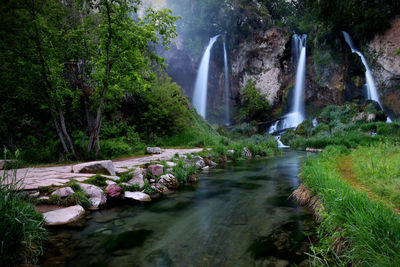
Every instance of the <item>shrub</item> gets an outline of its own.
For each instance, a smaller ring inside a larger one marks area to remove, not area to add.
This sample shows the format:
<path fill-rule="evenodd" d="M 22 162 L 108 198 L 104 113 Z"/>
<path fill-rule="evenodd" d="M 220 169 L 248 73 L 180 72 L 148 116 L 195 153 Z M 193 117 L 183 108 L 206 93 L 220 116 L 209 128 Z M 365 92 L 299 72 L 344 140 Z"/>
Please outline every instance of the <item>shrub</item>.
<path fill-rule="evenodd" d="M 270 108 L 270 105 L 268 101 L 265 96 L 260 94 L 260 89 L 256 87 L 256 81 L 252 79 L 248 80 L 246 85 L 241 91 L 241 96 L 240 115 L 241 119 L 248 122 L 253 120 L 262 121 L 266 120 L 268 117 L 268 112 Z"/>
<path fill-rule="evenodd" d="M 34 210 L 34 205 L 24 198 L 18 191 L 21 181 L 17 181 L 16 176 L 16 171 L 3 171 L 0 175 L 0 241 L 0 266 L 10 266 L 24 264 L 29 265 L 36 264 L 39 257 L 42 253 L 42 246 L 46 236 L 46 231 L 43 224 L 43 217 Z"/>

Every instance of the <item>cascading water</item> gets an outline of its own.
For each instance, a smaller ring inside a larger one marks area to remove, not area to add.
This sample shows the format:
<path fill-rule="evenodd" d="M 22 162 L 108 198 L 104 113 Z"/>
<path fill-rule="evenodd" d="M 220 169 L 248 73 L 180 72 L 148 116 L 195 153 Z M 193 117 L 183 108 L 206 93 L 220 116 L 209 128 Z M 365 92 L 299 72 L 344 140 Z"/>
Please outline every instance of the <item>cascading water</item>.
<path fill-rule="evenodd" d="M 270 127 L 269 132 L 270 133 L 280 130 L 297 127 L 305 118 L 304 97 L 305 86 L 306 66 L 306 39 L 307 35 L 304 34 L 300 35 L 294 34 L 292 38 L 292 53 L 293 63 L 297 64 L 296 75 L 296 81 L 295 85 L 294 94 L 292 100 L 290 112 L 283 117 L 283 119 L 276 122 Z"/>
<path fill-rule="evenodd" d="M 207 95 L 208 74 L 209 70 L 209 65 L 211 50 L 219 35 L 218 35 L 211 38 L 209 43 L 203 55 L 199 68 L 195 84 L 195 87 L 192 102 L 193 105 L 199 114 L 204 118 L 206 117 Z"/>
<path fill-rule="evenodd" d="M 225 102 L 226 100 L 225 107 L 225 112 L 226 112 L 225 116 L 226 121 L 225 123 L 228 127 L 230 124 L 230 105 L 229 107 L 230 101 L 229 102 L 230 97 L 229 90 L 229 85 L 228 66 L 228 61 L 226 47 L 225 41 L 223 42 L 224 54 L 224 66 L 225 84 Z"/>
<path fill-rule="evenodd" d="M 346 42 L 349 46 L 351 49 L 352 53 L 354 53 L 358 54 L 361 59 L 366 70 L 365 72 L 365 76 L 367 84 L 366 83 L 367 91 L 367 99 L 373 100 L 377 102 L 383 111 L 383 108 L 379 100 L 379 98 L 376 86 L 375 87 L 375 82 L 367 62 L 363 54 L 357 49 L 352 40 L 352 39 L 348 33 L 344 31 L 342 31 L 342 33 Z M 387 122 L 392 122 L 388 115 L 387 120 Z"/>

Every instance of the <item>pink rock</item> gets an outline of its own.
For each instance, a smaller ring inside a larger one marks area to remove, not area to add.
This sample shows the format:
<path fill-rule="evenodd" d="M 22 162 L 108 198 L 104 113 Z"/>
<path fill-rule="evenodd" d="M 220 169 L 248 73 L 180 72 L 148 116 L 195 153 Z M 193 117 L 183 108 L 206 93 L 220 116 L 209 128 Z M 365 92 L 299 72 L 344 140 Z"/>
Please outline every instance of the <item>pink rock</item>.
<path fill-rule="evenodd" d="M 161 175 L 163 172 L 163 165 L 157 164 L 153 165 L 148 166 L 148 171 L 152 173 L 152 175 L 157 177 Z"/>
<path fill-rule="evenodd" d="M 111 184 L 106 187 L 106 192 L 109 196 L 113 197 L 117 197 L 120 196 L 121 192 L 121 187 L 116 184 Z"/>

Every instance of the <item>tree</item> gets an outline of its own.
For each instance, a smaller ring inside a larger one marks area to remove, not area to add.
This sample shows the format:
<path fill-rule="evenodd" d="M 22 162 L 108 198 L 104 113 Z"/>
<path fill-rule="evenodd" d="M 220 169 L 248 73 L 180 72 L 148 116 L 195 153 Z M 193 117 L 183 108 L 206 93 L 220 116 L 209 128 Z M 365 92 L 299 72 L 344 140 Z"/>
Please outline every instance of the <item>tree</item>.
<path fill-rule="evenodd" d="M 0 119 L 8 123 L 0 128 L 0 143 L 4 145 L 14 143 L 14 139 L 5 140 L 21 125 L 26 124 L 31 115 L 39 125 L 46 125 L 47 118 L 51 119 L 65 154 L 72 153 L 76 159 L 81 159 L 82 152 L 98 154 L 100 148 L 99 137 L 104 109 L 107 105 L 107 100 L 113 99 L 115 103 L 109 102 L 111 107 L 119 105 L 124 95 L 135 91 L 146 90 L 157 76 L 157 72 L 163 68 L 163 59 L 156 55 L 154 47 L 159 41 L 167 46 L 176 35 L 175 24 L 176 17 L 172 16 L 170 10 L 147 10 L 146 17 L 142 19 L 136 15 L 139 0 L 60 1 L 52 0 L 33 0 L 29 1 L 9 1 L 0 7 L 2 25 L 0 31 L 3 37 L 0 41 L 1 55 L 1 92 L 9 102 L 0 104 L 7 115 L 0 114 Z M 22 106 L 17 123 L 8 117 L 18 113 L 15 107 Z M 82 137 L 81 145 L 86 147 L 85 151 L 78 147 L 78 136 Z M 32 109 L 27 113 L 26 106 L 32 105 Z"/>

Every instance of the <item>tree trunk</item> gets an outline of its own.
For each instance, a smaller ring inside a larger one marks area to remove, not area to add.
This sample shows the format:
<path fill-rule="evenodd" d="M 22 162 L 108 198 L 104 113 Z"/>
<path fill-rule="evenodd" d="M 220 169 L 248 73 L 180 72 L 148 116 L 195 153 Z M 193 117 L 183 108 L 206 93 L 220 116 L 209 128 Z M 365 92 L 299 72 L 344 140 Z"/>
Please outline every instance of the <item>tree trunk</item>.
<path fill-rule="evenodd" d="M 68 154 L 70 153 L 65 143 L 65 142 L 62 131 L 61 130 L 56 117 L 52 108 L 50 108 L 50 113 L 53 120 L 54 125 L 56 129 L 57 134 L 59 137 L 63 147 L 65 153 Z"/>
<path fill-rule="evenodd" d="M 105 96 L 108 89 L 108 84 L 111 67 L 110 58 L 110 46 L 112 38 L 112 28 L 111 19 L 110 8 L 108 0 L 104 1 L 106 7 L 108 30 L 108 36 L 106 42 L 105 50 L 106 54 L 106 66 L 105 75 L 103 83 L 103 90 L 97 108 L 97 112 L 96 116 L 95 123 L 90 132 L 89 140 L 88 145 L 88 152 L 89 152 L 96 147 L 96 156 L 97 156 L 100 148 L 99 139 L 99 135 L 101 124 L 101 111 Z"/>
<path fill-rule="evenodd" d="M 58 107 L 59 114 L 61 123 L 61 130 L 52 106 L 57 105 L 57 103 L 53 103 L 51 97 L 52 96 L 48 93 L 54 91 L 54 89 L 48 78 L 47 72 L 47 68 L 45 60 L 43 54 L 42 48 L 39 31 L 36 21 L 37 19 L 35 7 L 35 2 L 36 1 L 32 0 L 32 5 L 30 11 L 33 18 L 34 23 L 33 23 L 35 35 L 34 37 L 35 39 L 36 49 L 40 60 L 41 70 L 40 72 L 42 77 L 45 88 L 48 88 L 45 90 L 45 96 L 50 100 L 49 107 L 50 113 L 53 119 L 57 134 L 59 137 L 65 152 L 69 153 L 68 149 L 65 142 L 64 137 L 66 138 L 72 152 L 77 160 L 81 160 L 79 156 L 76 152 L 73 145 L 72 141 L 66 129 L 64 117 L 60 107 Z"/>

